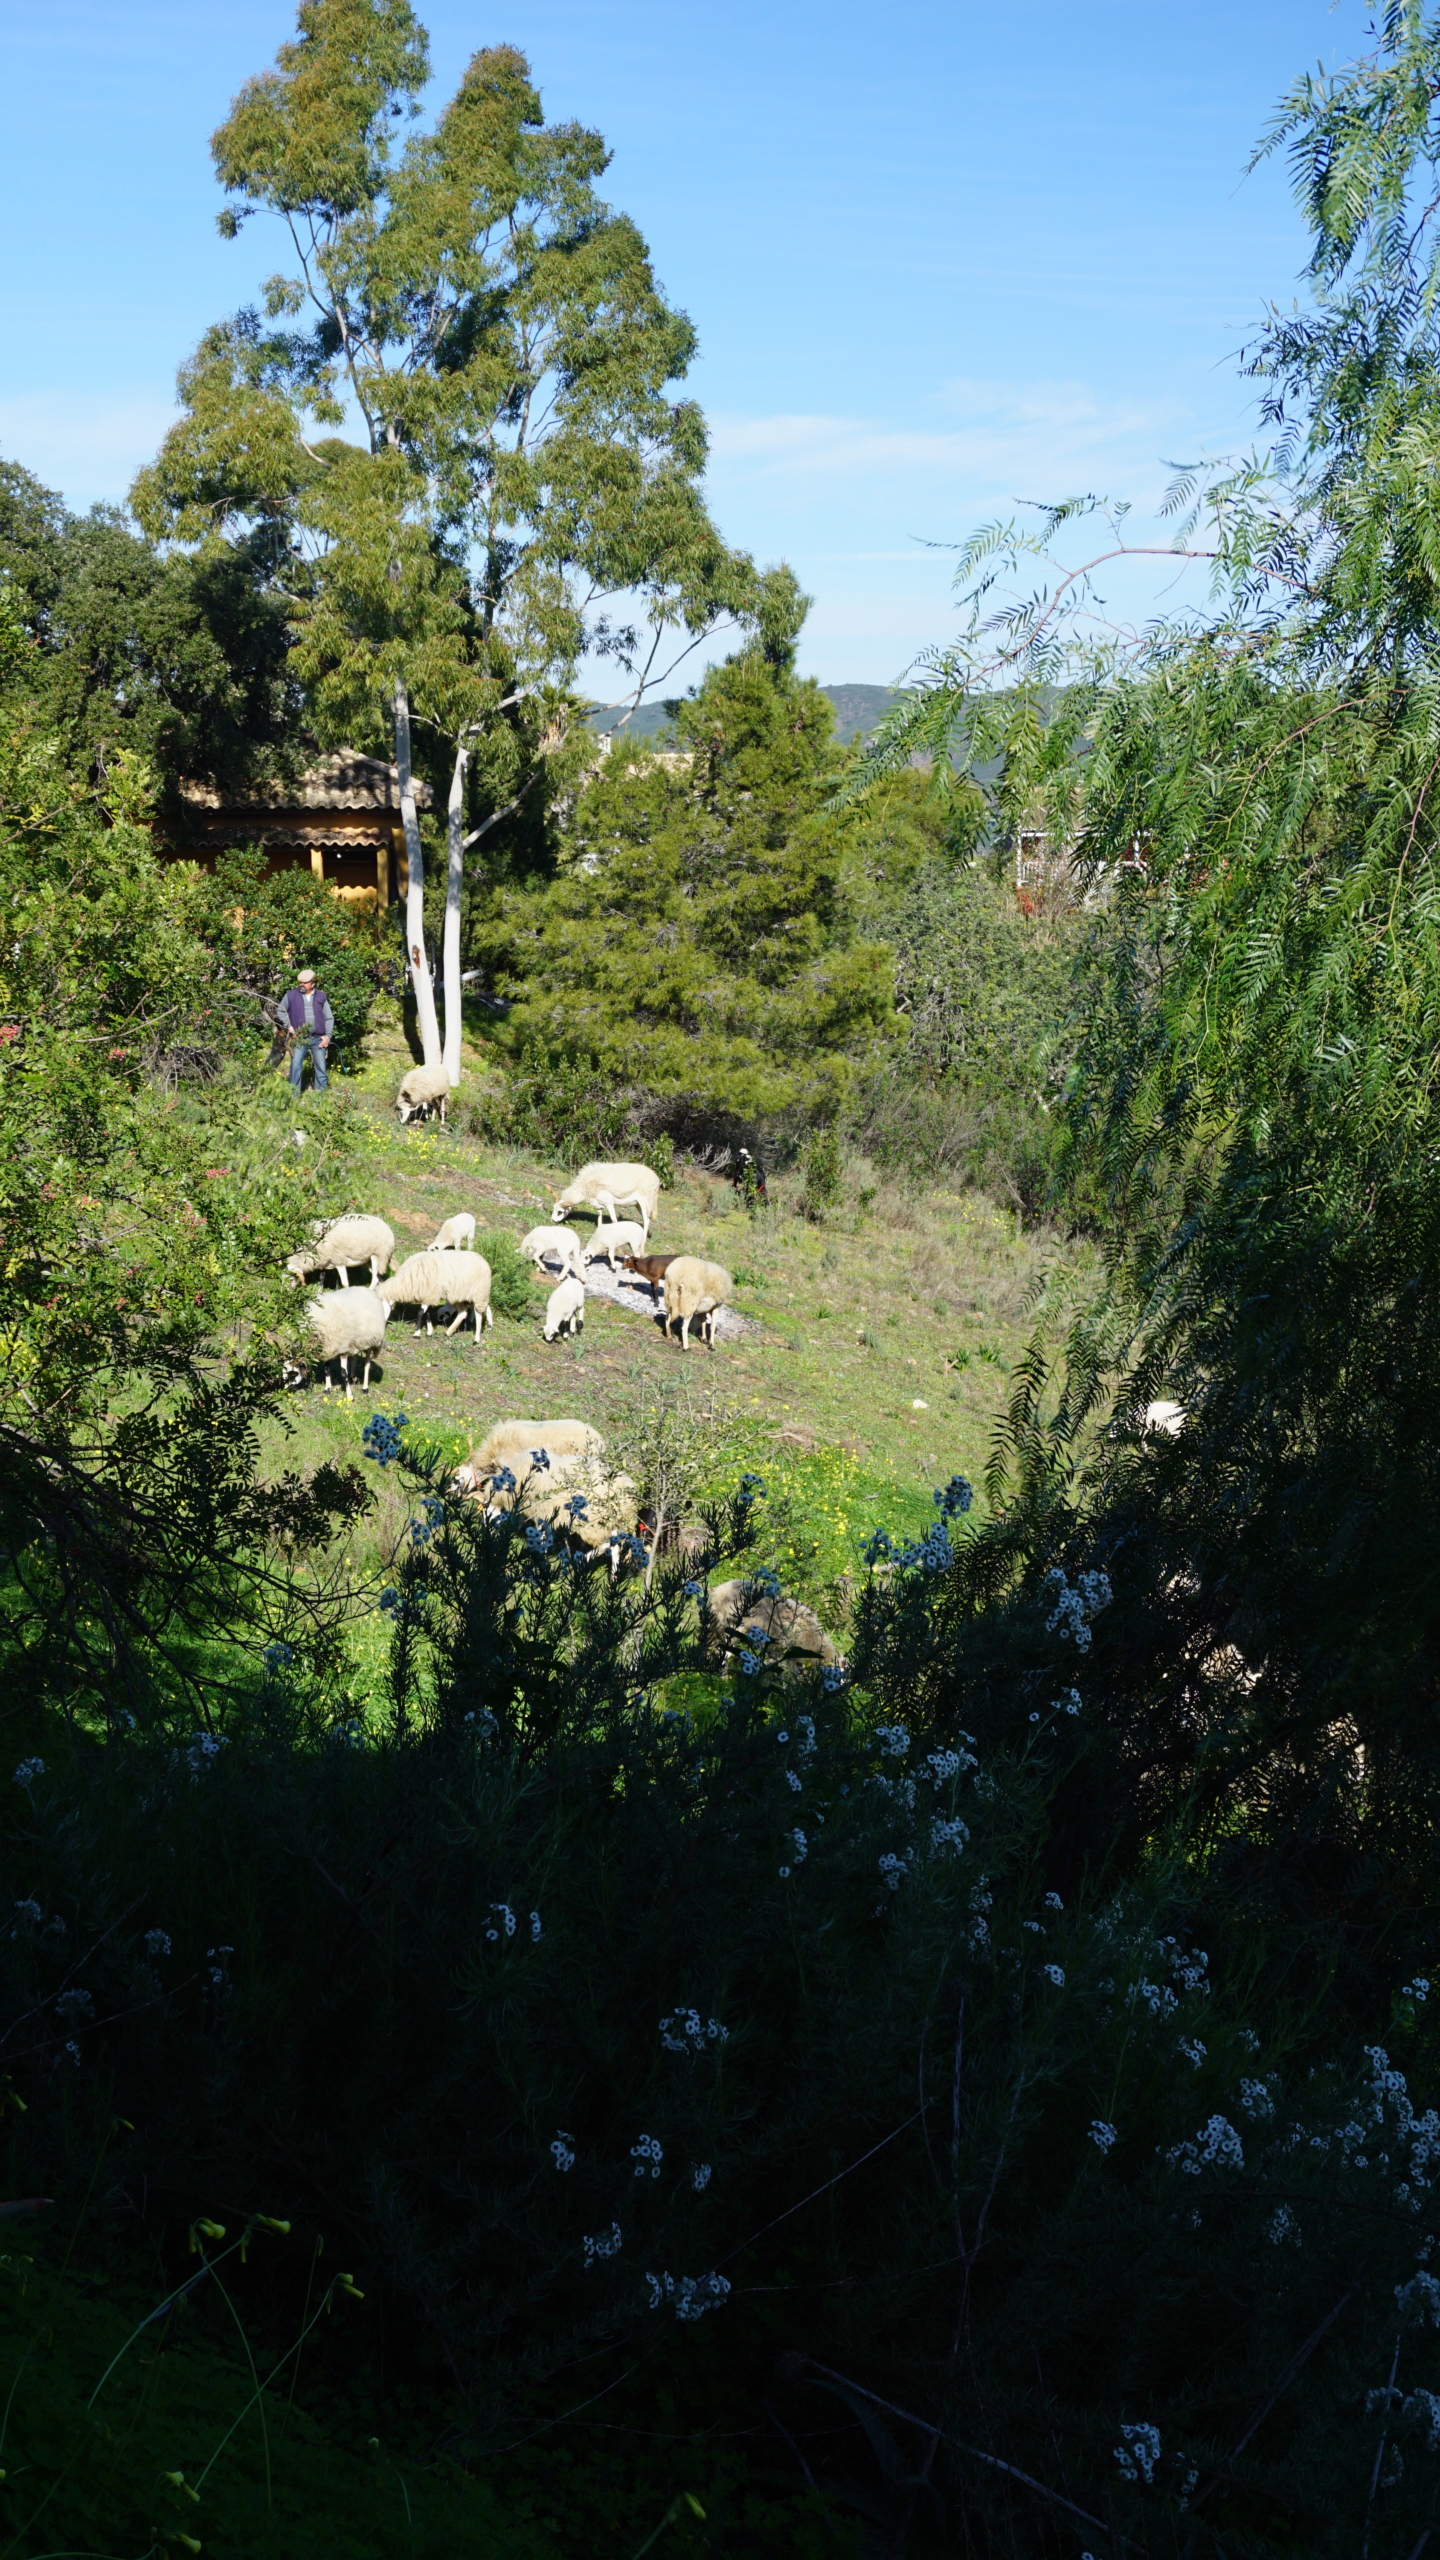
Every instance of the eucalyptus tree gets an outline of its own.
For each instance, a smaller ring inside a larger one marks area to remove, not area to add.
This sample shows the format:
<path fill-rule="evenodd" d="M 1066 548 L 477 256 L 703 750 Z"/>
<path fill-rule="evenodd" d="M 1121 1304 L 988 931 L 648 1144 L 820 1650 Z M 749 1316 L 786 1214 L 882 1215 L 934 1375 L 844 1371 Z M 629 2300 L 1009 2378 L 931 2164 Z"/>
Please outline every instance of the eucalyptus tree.
<path fill-rule="evenodd" d="M 723 618 L 752 615 L 758 587 L 752 564 L 720 541 L 700 495 L 707 436 L 697 404 L 671 396 L 695 354 L 694 328 L 658 289 L 640 232 L 596 192 L 609 160 L 601 136 L 576 124 L 547 125 L 524 56 L 504 46 L 478 52 L 432 128 L 401 136 L 428 78 L 428 41 L 406 0 L 302 0 L 296 39 L 243 88 L 211 143 L 218 175 L 234 201 L 219 218 L 228 237 L 259 209 L 276 216 L 288 240 L 287 270 L 269 279 L 264 308 L 212 329 L 180 381 L 185 414 L 135 488 L 137 511 L 182 539 L 202 540 L 229 515 L 287 511 L 311 565 L 296 587 L 301 659 L 323 723 L 373 726 L 381 699 L 393 728 L 410 867 L 409 944 L 427 1060 L 440 1054 L 423 932 L 423 853 L 409 777 L 411 716 L 426 722 L 453 750 L 446 922 L 447 1062 L 459 1074 L 459 903 L 465 853 L 573 742 L 575 673 L 587 653 L 617 663 L 640 696 Z M 465 808 L 478 794 L 492 805 L 467 834 Z"/>

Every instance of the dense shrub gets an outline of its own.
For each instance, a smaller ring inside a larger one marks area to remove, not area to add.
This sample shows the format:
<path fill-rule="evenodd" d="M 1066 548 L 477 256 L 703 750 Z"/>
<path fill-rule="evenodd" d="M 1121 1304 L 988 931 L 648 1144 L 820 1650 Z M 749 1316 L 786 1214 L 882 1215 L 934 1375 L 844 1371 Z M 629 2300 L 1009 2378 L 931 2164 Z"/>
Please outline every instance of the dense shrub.
<path fill-rule="evenodd" d="M 1382 2431 L 1405 2459 L 1385 2469 L 1388 2528 L 1413 2535 L 1426 2514 L 1431 2281 L 1423 2271 L 1437 2126 L 1416 2114 L 1396 2065 L 1432 2068 L 1422 1985 L 1396 2003 L 1385 2055 L 1357 2056 L 1315 1999 L 1280 2013 L 1247 1930 L 1194 1944 L 1205 1879 L 1159 1864 L 1127 1881 L 1066 1812 L 1109 1747 L 1091 1666 L 1109 1595 L 1094 1567 L 1023 1575 L 997 1595 L 991 1545 L 954 1545 L 958 1485 L 926 1538 L 877 1559 L 850 1688 L 777 1680 L 743 1641 L 723 1686 L 705 1686 L 706 1642 L 678 1567 L 630 1585 L 574 1568 L 545 1534 L 455 1508 L 425 1464 L 409 1469 L 415 1518 L 394 1590 L 389 1729 L 328 1728 L 279 1656 L 222 1731 L 112 1736 L 36 1724 L 5 1813 L 17 1918 L 0 1942 L 13 2086 L 12 2175 L 80 2200 L 116 2114 L 87 2248 L 123 2252 L 136 2215 L 164 2255 L 195 2214 L 242 2195 L 327 2241 L 364 2294 L 324 2352 L 332 2378 L 385 2352 L 391 2374 L 450 2377 L 476 2451 L 545 2425 L 582 2396 L 659 2356 L 679 2423 L 748 2427 L 766 2404 L 835 2499 L 900 2531 L 1045 2552 L 1059 2518 L 1148 2542 L 1205 2504 L 1201 2545 L 1352 2551 Z M 743 1558 L 758 1497 L 750 1484 L 712 1535 Z M 1248 2460 L 1235 2449 L 1289 2367 L 1295 2372 Z M 266 2317 L 288 2337 L 301 2305 L 277 2274 Z M 685 1669 L 691 1707 L 667 1706 L 665 1678 Z M 1398 2374 L 1390 2417 L 1366 2406 Z"/>
<path fill-rule="evenodd" d="M 753 648 L 710 673 L 696 695 L 676 708 L 681 767 L 622 742 L 611 751 L 579 797 L 556 880 L 540 890 L 506 890 L 474 925 L 475 947 L 509 997 L 518 1037 L 537 1054 L 593 1063 L 607 1083 L 743 1115 L 831 1102 L 849 1083 L 853 1059 L 885 1031 L 891 1015 L 889 951 L 858 924 L 859 884 L 849 829 L 824 807 L 838 768 L 829 703 L 817 688 Z"/>
<path fill-rule="evenodd" d="M 1051 1200 L 1059 1152 L 1058 1103 L 1075 1036 L 1075 964 L 1086 926 L 1072 914 L 1040 927 L 1023 917 L 1010 891 L 977 862 L 932 859 L 916 870 L 888 913 L 886 929 L 895 951 L 895 995 L 907 1035 L 902 1052 L 881 1057 L 860 1076 L 846 1110 L 847 1134 L 878 1165 L 932 1180 L 937 1175 L 972 1182 L 1034 1215 Z"/>

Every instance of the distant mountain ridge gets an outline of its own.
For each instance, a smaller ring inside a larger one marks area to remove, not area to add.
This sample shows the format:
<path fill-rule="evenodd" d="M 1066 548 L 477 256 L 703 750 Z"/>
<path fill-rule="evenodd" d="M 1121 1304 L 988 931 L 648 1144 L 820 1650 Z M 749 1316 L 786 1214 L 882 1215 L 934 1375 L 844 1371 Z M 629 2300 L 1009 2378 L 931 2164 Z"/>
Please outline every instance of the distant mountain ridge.
<path fill-rule="evenodd" d="M 841 741 L 868 736 L 899 697 L 893 689 L 871 684 L 839 684 L 820 687 L 835 709 L 836 734 Z M 618 728 L 623 719 L 629 735 L 650 740 L 664 735 L 673 726 L 662 702 L 644 704 L 625 721 L 625 705 L 590 705 L 586 714 L 588 724 L 599 733 Z"/>

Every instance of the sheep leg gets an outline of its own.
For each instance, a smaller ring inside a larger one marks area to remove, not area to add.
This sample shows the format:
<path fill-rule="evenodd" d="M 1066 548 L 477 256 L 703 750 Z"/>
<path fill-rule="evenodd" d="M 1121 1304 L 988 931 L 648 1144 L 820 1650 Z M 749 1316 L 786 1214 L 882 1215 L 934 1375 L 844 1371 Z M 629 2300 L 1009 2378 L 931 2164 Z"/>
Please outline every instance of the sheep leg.
<path fill-rule="evenodd" d="M 493 1329 L 494 1321 L 492 1309 L 488 1301 L 483 1310 L 483 1318 L 485 1325 Z M 477 1320 L 477 1334 L 480 1328 Z"/>
<path fill-rule="evenodd" d="M 342 1353 L 339 1358 L 339 1364 L 344 1380 L 344 1386 L 345 1398 L 347 1402 L 353 1402 L 353 1398 L 348 1367 L 348 1354 Z"/>
<path fill-rule="evenodd" d="M 688 1352 L 688 1328 L 690 1317 L 688 1312 L 681 1316 L 680 1336 L 682 1352 Z"/>
<path fill-rule="evenodd" d="M 465 1323 L 471 1311 L 468 1307 L 462 1307 L 456 1318 L 446 1330 L 446 1338 L 453 1336 Z M 478 1330 L 478 1312 L 477 1314 L 477 1332 Z"/>
<path fill-rule="evenodd" d="M 348 1274 L 348 1266 L 343 1263 L 338 1266 L 339 1283 L 342 1288 L 348 1289 L 349 1285 Z"/>
<path fill-rule="evenodd" d="M 364 1363 L 364 1371 L 362 1381 L 362 1391 L 368 1391 L 372 1363 L 368 1354 Z"/>

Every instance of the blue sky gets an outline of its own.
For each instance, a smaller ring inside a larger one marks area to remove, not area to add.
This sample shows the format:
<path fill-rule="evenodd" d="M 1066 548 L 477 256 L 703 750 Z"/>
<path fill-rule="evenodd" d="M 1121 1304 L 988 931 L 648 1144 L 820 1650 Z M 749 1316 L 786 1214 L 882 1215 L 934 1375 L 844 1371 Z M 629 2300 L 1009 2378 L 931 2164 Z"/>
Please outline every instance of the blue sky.
<path fill-rule="evenodd" d="M 641 223 L 665 286 L 698 323 L 702 357 L 691 382 L 712 423 L 711 503 L 725 533 L 766 561 L 788 558 L 815 599 L 801 662 L 824 681 L 888 682 L 955 626 L 943 545 L 1018 500 L 1099 489 L 1153 510 L 1172 460 L 1236 448 L 1253 434 L 1252 396 L 1230 360 L 1269 297 L 1289 299 L 1305 250 L 1282 168 L 1242 173 L 1278 93 L 1307 65 L 1346 59 L 1364 37 L 1358 0 L 1209 0 L 1205 9 L 1143 6 L 1136 0 L 911 0 L 907 7 L 750 0 L 683 9 L 635 0 L 424 0 L 440 96 L 478 45 L 510 40 L 528 52 L 549 114 L 598 125 L 615 152 L 606 192 Z M 22 12 L 12 0 L 5 37 L 13 94 L 0 170 L 0 446 L 78 504 L 119 498 L 173 415 L 174 370 L 208 322 L 248 298 L 280 252 L 258 218 L 234 245 L 218 240 L 207 138 L 243 78 L 268 64 L 294 22 L 284 0 L 52 0 Z"/>

